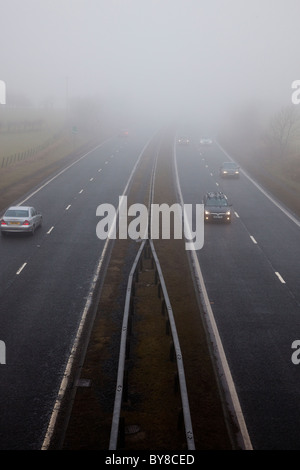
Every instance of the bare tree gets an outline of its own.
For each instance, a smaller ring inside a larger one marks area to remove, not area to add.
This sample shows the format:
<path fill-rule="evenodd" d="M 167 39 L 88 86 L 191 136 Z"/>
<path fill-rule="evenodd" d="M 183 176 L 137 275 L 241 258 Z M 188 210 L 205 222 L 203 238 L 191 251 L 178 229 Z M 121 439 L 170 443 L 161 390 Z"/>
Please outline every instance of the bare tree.
<path fill-rule="evenodd" d="M 276 151 L 277 155 L 282 158 L 287 154 L 289 147 L 291 143 L 294 138 L 300 135 L 300 116 L 296 107 L 296 106 L 292 105 L 281 108 L 274 116 L 271 120 L 270 125 L 269 131 L 267 135 L 267 139 L 272 145 Z"/>

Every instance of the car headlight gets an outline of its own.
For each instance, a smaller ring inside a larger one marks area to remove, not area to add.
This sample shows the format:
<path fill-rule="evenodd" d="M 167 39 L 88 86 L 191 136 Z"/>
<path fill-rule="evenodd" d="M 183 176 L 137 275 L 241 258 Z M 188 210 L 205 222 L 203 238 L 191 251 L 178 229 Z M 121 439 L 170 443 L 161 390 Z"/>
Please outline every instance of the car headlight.
<path fill-rule="evenodd" d="M 210 211 L 206 210 L 205 211 L 205 215 L 209 215 L 210 213 Z"/>
<path fill-rule="evenodd" d="M 229 211 L 227 211 L 226 214 L 228 216 L 232 213 Z"/>

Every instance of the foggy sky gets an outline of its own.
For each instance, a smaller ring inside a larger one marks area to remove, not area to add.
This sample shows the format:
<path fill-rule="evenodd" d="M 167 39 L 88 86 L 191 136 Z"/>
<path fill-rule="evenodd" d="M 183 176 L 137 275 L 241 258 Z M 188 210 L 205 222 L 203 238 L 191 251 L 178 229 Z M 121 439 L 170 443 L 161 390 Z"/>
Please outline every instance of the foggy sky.
<path fill-rule="evenodd" d="M 291 82 L 300 78 L 300 69 L 298 56 L 300 4 L 298 0 L 63 0 L 0 0 L 0 79 L 5 81 L 7 92 L 18 93 L 37 103 L 49 98 L 57 105 L 64 105 L 68 96 L 98 96 L 115 103 L 122 99 L 132 107 L 164 114 L 182 112 L 188 113 L 199 109 L 216 111 L 227 107 L 255 102 L 291 104 Z"/>

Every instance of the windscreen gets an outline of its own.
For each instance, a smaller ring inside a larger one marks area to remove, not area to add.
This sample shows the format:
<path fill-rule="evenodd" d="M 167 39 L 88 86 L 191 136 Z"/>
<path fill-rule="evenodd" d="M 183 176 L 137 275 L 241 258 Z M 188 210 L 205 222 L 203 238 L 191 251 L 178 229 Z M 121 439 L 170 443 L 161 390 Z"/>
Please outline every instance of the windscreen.
<path fill-rule="evenodd" d="M 20 217 L 20 218 L 24 217 L 28 217 L 29 215 L 29 211 L 27 210 L 20 210 L 10 209 L 5 213 L 5 217 Z"/>

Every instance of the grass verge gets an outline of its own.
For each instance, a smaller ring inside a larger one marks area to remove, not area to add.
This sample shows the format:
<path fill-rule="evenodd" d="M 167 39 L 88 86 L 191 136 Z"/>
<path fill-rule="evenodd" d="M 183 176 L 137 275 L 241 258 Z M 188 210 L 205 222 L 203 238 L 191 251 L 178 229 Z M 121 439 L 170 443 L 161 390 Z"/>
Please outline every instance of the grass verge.
<path fill-rule="evenodd" d="M 30 146 L 35 147 L 48 140 L 52 136 L 54 131 L 58 132 L 58 136 L 47 145 L 28 157 L 20 161 L 16 160 L 14 164 L 2 167 L 0 167 L 0 211 L 2 211 L 47 178 L 80 155 L 107 135 L 107 131 L 100 131 L 96 134 L 84 129 L 76 135 L 70 130 L 70 126 L 66 127 L 64 125 L 63 116 L 57 114 L 56 118 L 52 115 L 52 120 L 46 121 L 42 131 L 16 133 L 4 135 L 0 133 L 0 139 L 1 151 L 5 147 L 7 154 L 14 154 L 20 151 L 27 150 Z"/>

